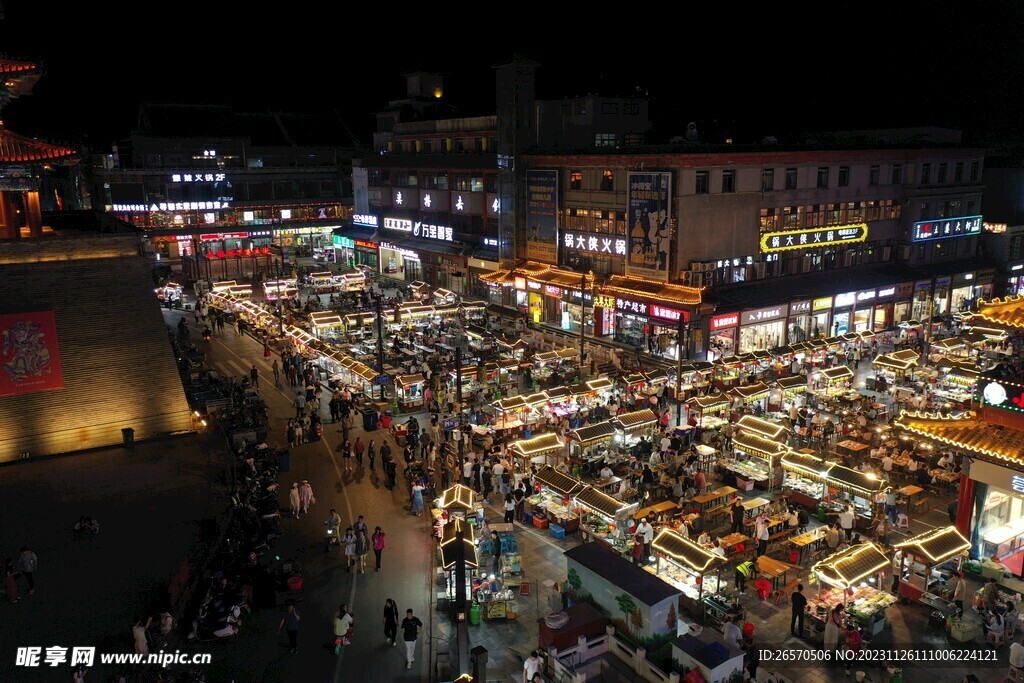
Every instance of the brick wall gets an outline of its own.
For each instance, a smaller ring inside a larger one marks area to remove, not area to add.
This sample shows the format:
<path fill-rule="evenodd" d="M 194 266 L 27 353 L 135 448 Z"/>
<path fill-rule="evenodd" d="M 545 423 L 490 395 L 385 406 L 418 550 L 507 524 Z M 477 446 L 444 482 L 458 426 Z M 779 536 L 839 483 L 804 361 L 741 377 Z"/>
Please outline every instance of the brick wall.
<path fill-rule="evenodd" d="M 10 263 L 11 249 L 26 250 L 24 244 L 0 244 L 0 311 L 54 310 L 65 388 L 0 398 L 0 461 L 16 459 L 23 450 L 34 456 L 67 452 L 120 443 L 122 427 L 134 427 L 136 440 L 189 428 L 189 410 L 177 371 L 160 308 L 153 292 L 153 282 L 144 259 L 138 256 L 82 259 L 84 245 L 78 243 L 71 261 L 47 261 L 45 256 L 33 263 Z M 35 243 L 40 255 L 69 243 L 40 241 Z M 113 253 L 122 252 L 112 240 L 107 246 Z M 31 250 L 18 256 L 31 258 Z"/>

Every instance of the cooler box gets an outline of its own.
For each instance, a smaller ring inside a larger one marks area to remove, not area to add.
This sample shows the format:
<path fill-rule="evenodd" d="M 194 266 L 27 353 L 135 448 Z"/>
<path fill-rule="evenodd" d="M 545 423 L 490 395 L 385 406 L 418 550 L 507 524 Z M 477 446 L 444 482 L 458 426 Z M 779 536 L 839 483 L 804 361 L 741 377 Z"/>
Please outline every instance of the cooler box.
<path fill-rule="evenodd" d="M 534 527 L 541 529 L 548 528 L 548 521 L 545 517 L 533 517 L 532 523 Z"/>
<path fill-rule="evenodd" d="M 753 480 L 748 481 L 744 480 L 739 477 L 736 477 L 736 488 L 745 491 L 751 491 L 754 486 Z"/>
<path fill-rule="evenodd" d="M 562 539 L 565 535 L 565 530 L 562 526 L 555 524 L 549 524 L 549 531 L 552 537 Z"/>
<path fill-rule="evenodd" d="M 973 641 L 981 634 L 981 630 L 979 626 L 971 622 L 966 622 L 959 620 L 950 626 L 950 636 L 959 642 L 969 642 Z"/>

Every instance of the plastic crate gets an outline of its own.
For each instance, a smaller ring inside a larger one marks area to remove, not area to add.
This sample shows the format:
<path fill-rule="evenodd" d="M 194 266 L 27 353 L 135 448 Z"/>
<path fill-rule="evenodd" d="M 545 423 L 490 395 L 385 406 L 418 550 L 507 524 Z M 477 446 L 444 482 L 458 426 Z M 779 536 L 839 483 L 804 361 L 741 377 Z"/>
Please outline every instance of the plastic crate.
<path fill-rule="evenodd" d="M 555 524 L 549 524 L 549 531 L 552 537 L 560 539 L 565 537 L 565 529 L 559 525 Z"/>
<path fill-rule="evenodd" d="M 532 521 L 533 526 L 540 529 L 548 528 L 548 520 L 543 517 L 534 517 Z"/>
<path fill-rule="evenodd" d="M 522 522 L 527 525 L 532 524 L 534 518 L 532 512 L 528 511 L 523 511 L 523 517 Z"/>

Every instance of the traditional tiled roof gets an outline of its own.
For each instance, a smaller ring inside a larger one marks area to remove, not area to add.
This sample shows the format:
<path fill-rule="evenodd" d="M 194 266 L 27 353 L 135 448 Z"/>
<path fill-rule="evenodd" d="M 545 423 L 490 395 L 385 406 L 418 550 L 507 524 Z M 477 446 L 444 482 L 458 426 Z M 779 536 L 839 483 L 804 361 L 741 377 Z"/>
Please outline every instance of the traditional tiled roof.
<path fill-rule="evenodd" d="M 1014 297 L 1008 296 L 1001 299 L 997 297 L 989 301 L 981 300 L 977 302 L 977 312 L 969 314 L 965 318 L 971 326 L 990 324 L 1000 328 L 1011 328 L 1020 329 L 1024 328 L 1024 295 Z"/>
<path fill-rule="evenodd" d="M 960 336 L 946 338 L 938 341 L 930 343 L 933 350 L 944 351 L 948 351 L 960 348 L 964 348 L 968 345 L 966 343 Z"/>
<path fill-rule="evenodd" d="M 0 126 L 0 163 L 21 163 L 66 160 L 77 155 L 73 149 L 48 143 L 16 134 L 4 129 Z"/>
<path fill-rule="evenodd" d="M 837 553 L 814 565 L 812 571 L 817 574 L 819 578 L 828 584 L 845 588 L 855 585 L 887 567 L 890 561 L 884 551 L 873 543 L 868 542 L 852 547 L 847 550 Z"/>
<path fill-rule="evenodd" d="M 586 445 L 605 440 L 610 440 L 614 435 L 616 430 L 611 421 L 605 421 L 570 431 L 570 437 L 579 443 Z"/>
<path fill-rule="evenodd" d="M 570 476 L 558 471 L 549 465 L 544 467 L 535 475 L 534 479 L 560 495 L 571 495 L 576 493 L 586 487 L 586 485 Z"/>
<path fill-rule="evenodd" d="M 703 548 L 669 528 L 663 528 L 652 543 L 652 547 L 698 573 L 703 573 L 714 564 L 724 564 L 726 559 Z"/>
<path fill-rule="evenodd" d="M 513 451 L 517 454 L 524 457 L 532 457 L 557 451 L 562 448 L 564 444 L 556 433 L 548 433 L 533 438 L 516 441 L 509 446 L 509 450 Z"/>
<path fill-rule="evenodd" d="M 752 415 L 745 415 L 737 422 L 737 426 L 745 432 L 754 434 L 768 439 L 777 440 L 783 437 L 787 430 L 783 425 L 756 417 Z"/>
<path fill-rule="evenodd" d="M 575 494 L 575 500 L 580 504 L 604 515 L 610 518 L 615 518 L 630 509 L 637 507 L 637 503 L 626 503 L 610 496 L 597 489 L 588 486 Z"/>
<path fill-rule="evenodd" d="M 750 453 L 764 457 L 773 458 L 788 451 L 788 449 L 785 445 L 775 441 L 752 434 L 746 433 L 740 433 L 735 436 L 733 440 L 735 449 Z"/>
<path fill-rule="evenodd" d="M 807 386 L 807 381 L 805 376 L 799 375 L 793 375 L 778 379 L 775 382 L 779 387 L 786 391 L 791 391 L 796 392 L 806 390 Z"/>
<path fill-rule="evenodd" d="M 567 347 L 560 349 L 554 350 L 535 354 L 532 360 L 536 362 L 548 362 L 556 360 L 564 360 L 579 357 L 579 350 L 575 348 Z"/>
<path fill-rule="evenodd" d="M 702 301 L 702 288 L 698 288 L 618 275 L 611 275 L 606 286 L 599 288 L 603 291 L 624 296 L 634 296 L 639 295 L 664 301 L 666 305 L 674 304 L 688 306 L 699 305 Z"/>
<path fill-rule="evenodd" d="M 425 376 L 421 373 L 415 373 L 417 374 L 401 375 L 396 378 L 396 382 L 400 385 L 405 386 L 410 386 L 425 383 Z"/>
<path fill-rule="evenodd" d="M 0 57 L 0 75 L 7 75 L 31 72 L 39 70 L 39 65 L 33 62 L 21 60 L 17 60 Z"/>
<path fill-rule="evenodd" d="M 956 416 L 928 413 L 903 411 L 895 421 L 896 425 L 916 434 L 936 440 L 956 448 L 1024 466 L 1024 431 L 1014 429 L 979 419 L 974 411 L 968 411 Z"/>
<path fill-rule="evenodd" d="M 731 398 L 727 395 L 723 393 L 693 397 L 687 400 L 687 404 L 693 405 L 702 410 L 727 405 L 731 402 Z"/>
<path fill-rule="evenodd" d="M 795 472 L 808 477 L 822 479 L 826 477 L 828 471 L 833 464 L 829 463 L 814 455 L 790 451 L 781 457 L 781 464 L 784 470 Z"/>
<path fill-rule="evenodd" d="M 875 493 L 889 488 L 888 481 L 867 473 L 836 464 L 829 469 L 827 478 L 829 486 L 847 490 Z"/>
<path fill-rule="evenodd" d="M 509 270 L 497 270 L 484 273 L 479 276 L 480 280 L 488 284 L 498 286 L 512 286 L 514 283 L 514 274 Z"/>
<path fill-rule="evenodd" d="M 644 409 L 623 414 L 616 417 L 614 421 L 622 428 L 627 430 L 641 427 L 645 425 L 652 424 L 658 421 L 658 416 L 650 409 Z"/>
<path fill-rule="evenodd" d="M 850 379 L 854 377 L 854 373 L 848 366 L 840 365 L 821 371 L 821 375 L 829 382 L 839 381 L 845 379 Z"/>
<path fill-rule="evenodd" d="M 746 386 L 735 387 L 726 392 L 730 395 L 736 396 L 745 401 L 756 400 L 762 398 L 768 394 L 770 390 L 763 382 L 759 382 Z"/>
<path fill-rule="evenodd" d="M 916 352 L 911 349 L 904 350 L 880 355 L 872 361 L 873 365 L 900 371 L 905 371 L 917 364 L 920 357 Z"/>
<path fill-rule="evenodd" d="M 953 525 L 944 528 L 934 529 L 894 545 L 897 548 L 913 548 L 930 559 L 932 563 L 938 564 L 970 548 L 970 544 Z"/>

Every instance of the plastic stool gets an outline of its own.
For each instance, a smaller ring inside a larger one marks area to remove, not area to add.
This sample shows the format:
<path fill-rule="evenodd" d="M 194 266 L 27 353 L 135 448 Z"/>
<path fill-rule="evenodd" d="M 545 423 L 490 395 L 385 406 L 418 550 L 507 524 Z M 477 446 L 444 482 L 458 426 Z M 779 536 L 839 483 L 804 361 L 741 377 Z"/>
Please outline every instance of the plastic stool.
<path fill-rule="evenodd" d="M 987 642 L 992 645 L 997 646 L 1001 646 L 1005 644 L 1005 634 L 1002 632 L 993 631 L 989 631 L 987 635 Z"/>
<path fill-rule="evenodd" d="M 904 512 L 899 512 L 897 518 L 897 523 L 896 528 L 901 529 L 909 529 L 909 520 L 908 516 Z"/>

